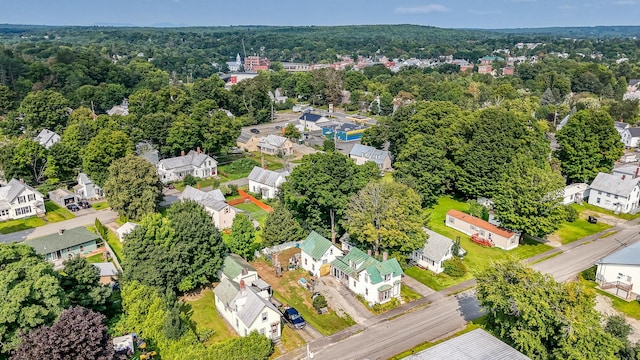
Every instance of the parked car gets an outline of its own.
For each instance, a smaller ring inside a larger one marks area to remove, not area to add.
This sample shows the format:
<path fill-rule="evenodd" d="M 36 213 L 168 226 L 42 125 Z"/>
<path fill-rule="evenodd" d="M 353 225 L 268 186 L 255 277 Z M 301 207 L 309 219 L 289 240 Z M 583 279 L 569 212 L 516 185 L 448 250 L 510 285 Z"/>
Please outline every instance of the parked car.
<path fill-rule="evenodd" d="M 250 129 L 250 132 L 255 134 L 259 134 L 261 132 L 257 129 L 255 128 L 251 128 L 253 129 Z"/>
<path fill-rule="evenodd" d="M 279 125 L 276 125 L 275 128 L 277 130 L 279 130 L 283 128 Z"/>
<path fill-rule="evenodd" d="M 66 206 L 68 210 L 73 211 L 71 212 L 76 212 L 80 210 L 80 208 L 77 204 L 73 203 L 71 204 L 69 204 Z"/>
<path fill-rule="evenodd" d="M 77 205 L 81 208 L 86 209 L 91 207 L 90 203 L 88 201 L 84 200 L 81 200 L 77 202 Z"/>
<path fill-rule="evenodd" d="M 286 321 L 290 323 L 293 327 L 297 329 L 301 329 L 305 327 L 306 323 L 306 322 L 296 309 L 291 307 L 287 307 L 284 311 L 283 315 Z"/>
<path fill-rule="evenodd" d="M 589 216 L 588 218 L 588 222 L 592 224 L 596 224 L 598 220 L 597 218 L 593 216 Z"/>
<path fill-rule="evenodd" d="M 168 184 L 164 186 L 168 189 L 175 189 L 175 188 L 174 184 Z"/>

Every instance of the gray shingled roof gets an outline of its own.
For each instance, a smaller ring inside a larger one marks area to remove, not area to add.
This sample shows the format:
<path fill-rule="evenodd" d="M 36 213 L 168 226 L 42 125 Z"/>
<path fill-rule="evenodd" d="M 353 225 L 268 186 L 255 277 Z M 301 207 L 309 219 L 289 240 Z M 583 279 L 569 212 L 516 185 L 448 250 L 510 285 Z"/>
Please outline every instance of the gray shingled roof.
<path fill-rule="evenodd" d="M 225 278 L 214 290 L 214 294 L 226 305 L 231 309 L 237 312 L 239 320 L 248 328 L 263 311 L 267 308 L 279 313 L 276 307 L 267 300 L 256 294 L 255 290 L 250 287 L 249 284 L 245 284 L 245 291 L 240 291 L 240 286 Z M 245 301 L 237 301 L 243 299 Z"/>
<path fill-rule="evenodd" d="M 630 176 L 618 175 L 614 175 L 603 173 L 598 173 L 598 174 L 589 187 L 593 190 L 601 191 L 612 194 L 625 197 L 629 196 L 633 190 L 637 185 L 640 178 L 635 179 Z"/>
<path fill-rule="evenodd" d="M 441 261 L 445 256 L 451 249 L 454 243 L 452 240 L 431 230 L 425 228 L 423 229 L 429 236 L 423 248 L 423 255 L 428 258 L 437 262 Z"/>
<path fill-rule="evenodd" d="M 263 147 L 264 146 L 268 146 L 272 147 L 277 148 L 281 147 L 286 142 L 287 138 L 280 136 L 271 134 L 261 138 L 259 142 L 259 146 Z"/>
<path fill-rule="evenodd" d="M 629 125 L 628 123 L 620 121 L 616 121 L 615 120 L 614 125 L 617 129 L 622 130 L 623 130 L 630 126 Z"/>
<path fill-rule="evenodd" d="M 86 173 L 79 173 L 78 176 L 78 182 L 86 185 L 87 184 L 92 183 L 91 179 L 90 179 Z"/>
<path fill-rule="evenodd" d="M 205 192 L 201 190 L 194 188 L 190 186 L 186 186 L 184 190 L 179 197 L 181 201 L 182 200 L 192 200 L 203 206 L 213 209 L 217 211 L 221 210 L 227 206 L 226 200 L 222 192 L 218 189 L 209 192 Z"/>
<path fill-rule="evenodd" d="M 158 163 L 163 165 L 165 169 L 170 169 L 189 168 L 193 166 L 201 166 L 202 163 L 210 157 L 206 154 L 202 152 L 198 154 L 196 151 L 192 150 L 184 156 L 180 156 L 161 160 Z"/>
<path fill-rule="evenodd" d="M 481 329 L 474 330 L 439 344 L 413 355 L 406 357 L 407 360 L 428 360 L 435 359 L 458 360 L 530 360 L 529 358 L 492 335 Z"/>
<path fill-rule="evenodd" d="M 629 265 L 640 265 L 640 242 L 637 242 L 607 256 L 599 260 L 596 264 L 606 264 Z"/>
<path fill-rule="evenodd" d="M 60 135 L 52 131 L 47 129 L 43 129 L 34 139 L 34 141 L 40 143 L 41 145 L 46 147 L 46 144 L 51 141 L 53 143 L 59 142 L 60 140 Z"/>
<path fill-rule="evenodd" d="M 216 297 L 223 303 L 227 306 L 234 298 L 239 290 L 239 285 L 227 279 L 223 279 L 213 290 Z"/>
<path fill-rule="evenodd" d="M 12 178 L 6 186 L 0 187 L 0 200 L 6 201 L 6 202 L 10 203 L 21 193 L 26 189 L 27 189 L 41 195 L 43 195 L 33 188 L 18 180 Z"/>
<path fill-rule="evenodd" d="M 627 129 L 632 137 L 640 137 L 640 127 L 631 127 Z"/>
<path fill-rule="evenodd" d="M 373 147 L 365 145 L 359 144 L 355 144 L 350 153 L 350 156 L 355 156 L 362 157 L 370 161 L 372 161 L 378 164 L 382 164 L 385 159 L 389 156 L 389 152 L 384 150 L 379 150 Z"/>
<path fill-rule="evenodd" d="M 252 170 L 248 177 L 248 180 L 256 182 L 266 186 L 275 187 L 277 186 L 277 180 L 281 177 L 287 177 L 290 173 L 286 171 L 281 173 L 275 171 L 264 169 L 260 167 L 256 166 Z"/>
<path fill-rule="evenodd" d="M 255 135 L 250 134 L 246 133 L 241 133 L 238 137 L 236 141 L 236 142 L 244 144 L 248 143 L 250 139 L 254 137 Z"/>

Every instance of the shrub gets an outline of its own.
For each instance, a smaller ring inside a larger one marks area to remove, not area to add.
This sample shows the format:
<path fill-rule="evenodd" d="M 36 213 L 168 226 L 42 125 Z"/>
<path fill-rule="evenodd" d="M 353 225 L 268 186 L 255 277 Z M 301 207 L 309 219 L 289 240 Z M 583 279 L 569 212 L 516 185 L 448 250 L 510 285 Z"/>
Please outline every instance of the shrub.
<path fill-rule="evenodd" d="M 465 265 L 460 258 L 455 257 L 451 259 L 446 261 L 445 261 L 443 265 L 444 269 L 444 273 L 452 277 L 457 278 L 464 276 L 467 270 Z"/>
<path fill-rule="evenodd" d="M 233 196 L 238 194 L 238 189 L 237 185 L 231 184 L 227 185 L 224 185 L 220 187 L 220 189 L 223 195 L 226 196 Z"/>
<path fill-rule="evenodd" d="M 322 308 L 327 307 L 327 302 L 324 296 L 320 294 L 321 295 L 317 295 L 313 300 L 313 307 L 317 310 L 319 311 Z"/>
<path fill-rule="evenodd" d="M 565 214 L 565 218 L 567 222 L 573 222 L 578 219 L 579 214 L 578 213 L 576 209 L 570 206 L 565 206 L 564 208 Z"/>
<path fill-rule="evenodd" d="M 480 218 L 482 218 L 482 217 L 484 206 L 479 203 L 475 200 L 468 200 L 469 208 L 467 212 L 467 213 L 473 216 Z"/>
<path fill-rule="evenodd" d="M 236 160 L 230 163 L 227 167 L 227 173 L 237 173 L 250 172 L 255 166 L 259 166 L 259 163 L 255 160 L 247 158 Z"/>
<path fill-rule="evenodd" d="M 197 178 L 189 174 L 185 176 L 183 180 L 183 183 L 186 187 L 186 185 L 193 186 L 197 183 Z"/>
<path fill-rule="evenodd" d="M 597 266 L 593 266 L 581 272 L 582 278 L 585 280 L 592 281 L 596 281 L 596 276 Z"/>
<path fill-rule="evenodd" d="M 214 330 L 210 329 L 198 329 L 196 333 L 198 339 L 201 343 L 205 343 L 215 334 Z"/>

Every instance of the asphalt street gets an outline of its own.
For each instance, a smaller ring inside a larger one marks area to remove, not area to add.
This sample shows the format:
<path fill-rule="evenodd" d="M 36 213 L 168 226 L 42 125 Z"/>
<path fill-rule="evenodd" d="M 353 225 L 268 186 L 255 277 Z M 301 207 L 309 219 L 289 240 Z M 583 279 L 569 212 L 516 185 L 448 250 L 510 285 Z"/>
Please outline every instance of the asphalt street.
<path fill-rule="evenodd" d="M 428 341 L 435 341 L 448 336 L 462 329 L 468 321 L 478 318 L 482 313 L 472 289 L 453 296 L 446 296 L 451 291 L 445 289 L 409 304 L 403 309 L 403 313 L 394 315 L 378 316 L 328 337 L 310 342 L 310 349 L 314 359 L 387 359 L 406 350 Z M 575 277 L 579 272 L 591 266 L 599 259 L 623 247 L 640 240 L 640 226 L 634 221 L 614 228 L 616 234 L 603 238 L 591 237 L 563 247 L 561 254 L 532 265 L 535 269 L 554 276 L 557 280 L 562 281 Z M 302 349 L 283 355 L 282 359 L 301 359 L 306 357 L 306 352 Z M 472 281 L 466 285 L 473 285 Z"/>

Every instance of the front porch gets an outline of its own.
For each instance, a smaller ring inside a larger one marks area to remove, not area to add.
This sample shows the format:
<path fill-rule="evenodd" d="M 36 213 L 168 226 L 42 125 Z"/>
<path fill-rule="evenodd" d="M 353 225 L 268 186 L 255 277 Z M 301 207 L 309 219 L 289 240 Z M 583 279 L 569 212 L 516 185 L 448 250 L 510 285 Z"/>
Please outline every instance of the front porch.
<path fill-rule="evenodd" d="M 627 283 L 620 281 L 614 281 L 612 282 L 598 282 L 598 288 L 620 298 L 628 301 L 635 300 L 639 295 L 633 292 L 633 283 Z"/>

